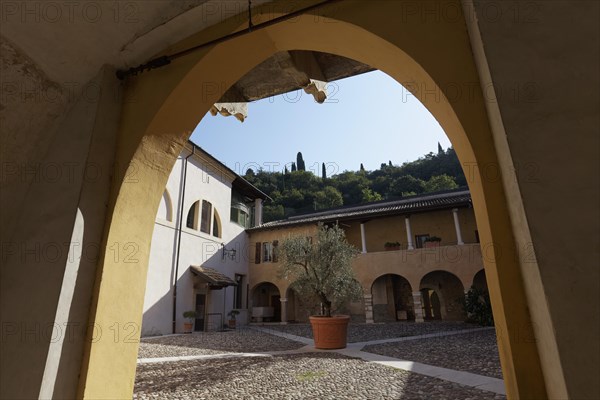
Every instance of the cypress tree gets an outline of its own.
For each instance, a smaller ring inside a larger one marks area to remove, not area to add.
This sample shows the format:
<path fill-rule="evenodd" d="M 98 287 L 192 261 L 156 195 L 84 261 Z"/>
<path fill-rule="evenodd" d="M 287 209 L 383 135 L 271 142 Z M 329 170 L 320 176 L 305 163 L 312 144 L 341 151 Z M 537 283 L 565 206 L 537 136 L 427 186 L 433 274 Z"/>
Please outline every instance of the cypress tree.
<path fill-rule="evenodd" d="M 363 172 L 365 171 L 363 163 L 361 163 L 360 166 L 360 171 Z"/>
<path fill-rule="evenodd" d="M 301 152 L 298 152 L 297 155 L 297 169 L 300 171 L 305 171 L 305 163 Z"/>
<path fill-rule="evenodd" d="M 326 168 L 324 163 L 322 163 L 322 179 L 325 180 L 327 178 L 326 173 Z"/>
<path fill-rule="evenodd" d="M 445 153 L 444 152 L 444 151 L 439 142 L 438 143 L 438 155 L 441 154 Z"/>
<path fill-rule="evenodd" d="M 292 162 L 291 171 L 293 172 L 297 171 L 296 164 L 297 163 Z"/>

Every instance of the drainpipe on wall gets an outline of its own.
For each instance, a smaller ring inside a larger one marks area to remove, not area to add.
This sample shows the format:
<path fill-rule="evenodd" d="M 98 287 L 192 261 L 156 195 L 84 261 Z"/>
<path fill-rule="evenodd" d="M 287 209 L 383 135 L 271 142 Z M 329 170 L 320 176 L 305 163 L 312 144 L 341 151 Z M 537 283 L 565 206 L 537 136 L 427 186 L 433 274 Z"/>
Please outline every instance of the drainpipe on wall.
<path fill-rule="evenodd" d="M 178 230 L 177 253 L 175 267 L 174 281 L 173 288 L 173 303 L 172 326 L 172 333 L 175 334 L 176 332 L 177 300 L 177 291 L 178 271 L 179 267 L 180 253 L 182 230 L 182 224 L 184 211 L 184 207 L 185 193 L 186 183 L 187 167 L 188 159 L 194 155 L 196 146 L 192 144 L 192 151 L 189 155 L 185 157 L 183 165 L 183 174 L 182 189 L 180 205 L 179 225 Z"/>

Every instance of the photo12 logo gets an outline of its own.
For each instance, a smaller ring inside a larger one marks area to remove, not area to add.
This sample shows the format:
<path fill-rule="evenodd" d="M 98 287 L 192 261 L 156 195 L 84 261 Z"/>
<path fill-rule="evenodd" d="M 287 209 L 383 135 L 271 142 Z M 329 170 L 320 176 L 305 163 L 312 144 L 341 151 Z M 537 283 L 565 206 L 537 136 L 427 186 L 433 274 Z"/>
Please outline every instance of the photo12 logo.
<path fill-rule="evenodd" d="M 70 24 L 91 23 L 95 24 L 103 22 L 120 23 L 138 23 L 140 16 L 139 2 L 127 1 L 1 1 L 0 18 L 1 23 L 44 24 Z"/>

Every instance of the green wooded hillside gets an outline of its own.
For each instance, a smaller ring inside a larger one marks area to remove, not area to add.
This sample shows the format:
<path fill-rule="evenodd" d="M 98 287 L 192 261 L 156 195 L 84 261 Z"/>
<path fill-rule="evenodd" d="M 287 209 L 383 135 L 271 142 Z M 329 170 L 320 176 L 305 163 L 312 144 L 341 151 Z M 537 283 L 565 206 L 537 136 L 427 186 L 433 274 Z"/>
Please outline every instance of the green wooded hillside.
<path fill-rule="evenodd" d="M 297 162 L 303 168 L 292 168 L 292 171 L 274 172 L 248 170 L 243 177 L 272 198 L 273 202 L 265 203 L 262 219 L 266 222 L 285 218 L 296 214 L 346 205 L 353 205 L 387 199 L 394 199 L 416 194 L 451 189 L 468 185 L 455 152 L 451 147 L 446 150 L 440 148 L 437 154 L 430 153 L 414 161 L 394 166 L 391 161 L 382 164 L 378 170 L 367 171 L 362 168 L 362 163 L 357 165 L 358 171 L 345 171 L 327 178 L 325 165 L 322 165 L 321 177 L 303 169 L 305 164 L 301 153 L 298 153 Z"/>

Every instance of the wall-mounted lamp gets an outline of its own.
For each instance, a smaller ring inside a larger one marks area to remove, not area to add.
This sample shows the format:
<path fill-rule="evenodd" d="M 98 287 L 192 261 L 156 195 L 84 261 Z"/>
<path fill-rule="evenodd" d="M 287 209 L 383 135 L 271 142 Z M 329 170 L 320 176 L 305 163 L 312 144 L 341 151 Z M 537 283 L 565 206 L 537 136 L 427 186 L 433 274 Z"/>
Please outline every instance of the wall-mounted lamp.
<path fill-rule="evenodd" d="M 222 245 L 222 260 L 223 260 L 227 257 L 228 257 L 232 260 L 234 260 L 236 255 L 236 249 L 226 249 L 225 245 L 223 243 Z"/>

